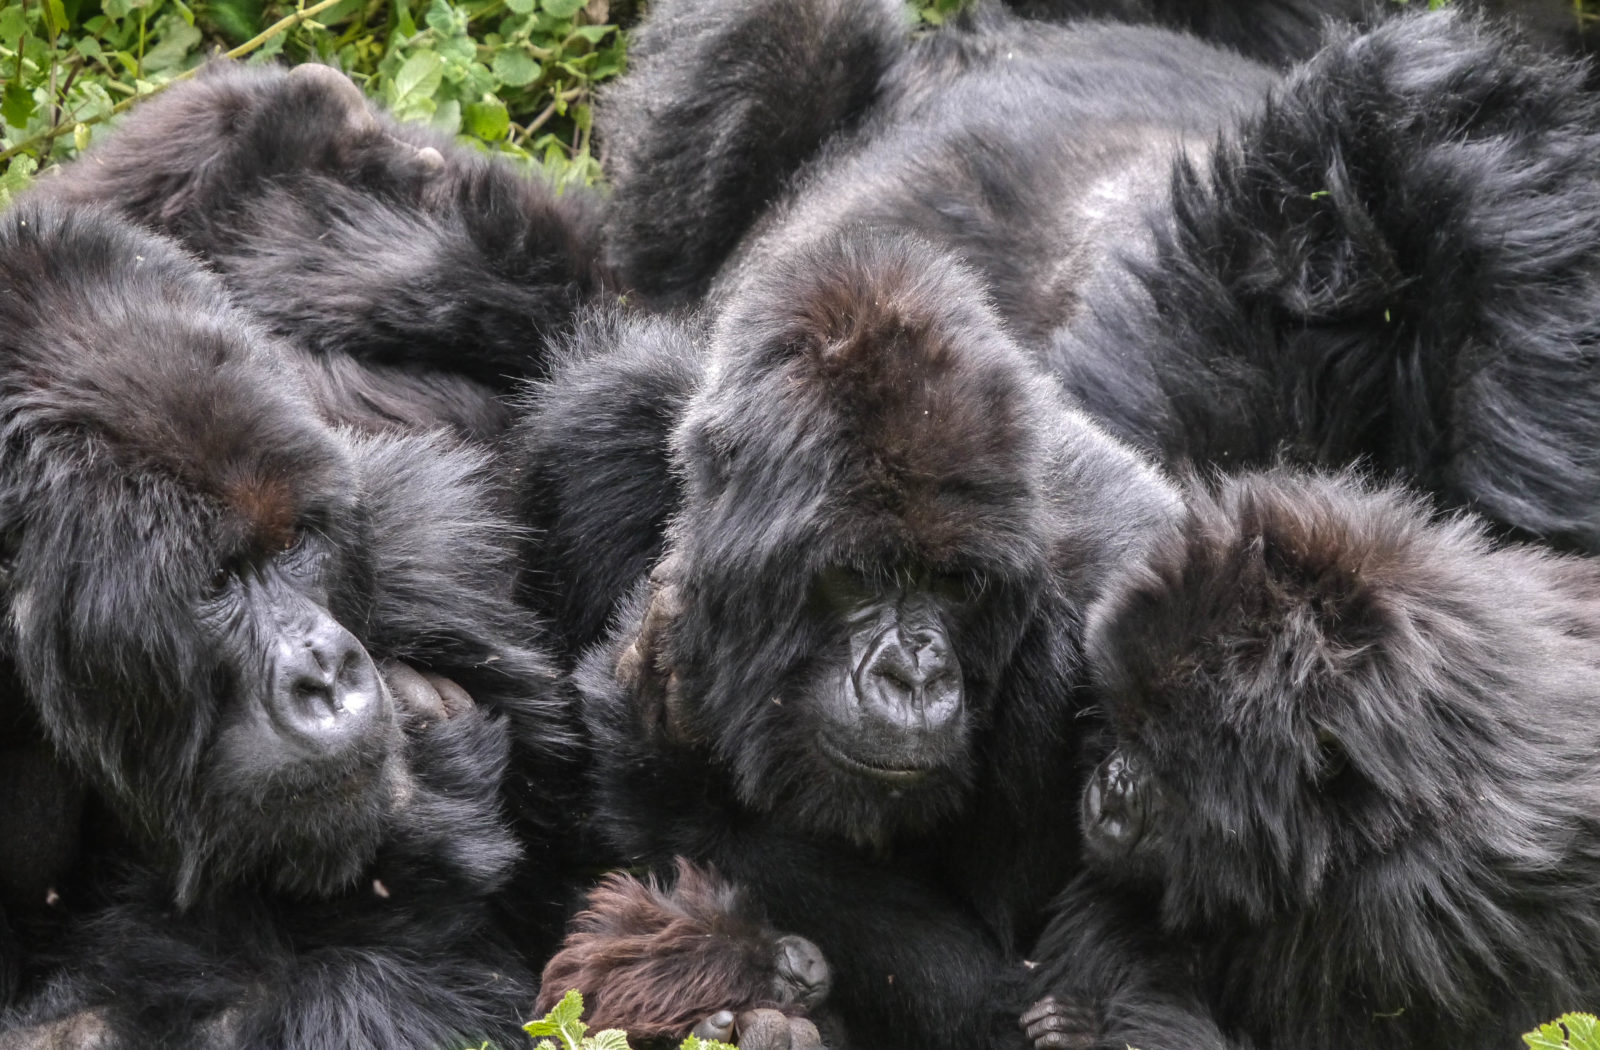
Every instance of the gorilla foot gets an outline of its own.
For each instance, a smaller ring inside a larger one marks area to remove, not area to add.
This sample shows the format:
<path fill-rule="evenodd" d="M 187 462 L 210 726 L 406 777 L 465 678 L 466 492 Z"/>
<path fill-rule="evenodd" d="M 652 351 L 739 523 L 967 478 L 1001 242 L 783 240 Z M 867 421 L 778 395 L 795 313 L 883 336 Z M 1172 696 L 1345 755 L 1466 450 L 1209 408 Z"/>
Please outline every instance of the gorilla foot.
<path fill-rule="evenodd" d="M 1094 1007 L 1087 1001 L 1076 997 L 1062 998 L 1047 996 L 1037 1002 L 1021 1016 L 1020 1023 L 1034 1050 L 1090 1050 L 1098 1044 L 1099 1023 Z"/>
<path fill-rule="evenodd" d="M 731 1010 L 721 1010 L 707 1018 L 695 1027 L 692 1034 L 700 1038 L 735 1044 L 742 1050 L 821 1050 L 822 1042 L 819 1031 L 812 1022 L 804 1018 L 788 1016 L 776 1009 L 763 1008 L 746 1011 L 736 1016 Z"/>

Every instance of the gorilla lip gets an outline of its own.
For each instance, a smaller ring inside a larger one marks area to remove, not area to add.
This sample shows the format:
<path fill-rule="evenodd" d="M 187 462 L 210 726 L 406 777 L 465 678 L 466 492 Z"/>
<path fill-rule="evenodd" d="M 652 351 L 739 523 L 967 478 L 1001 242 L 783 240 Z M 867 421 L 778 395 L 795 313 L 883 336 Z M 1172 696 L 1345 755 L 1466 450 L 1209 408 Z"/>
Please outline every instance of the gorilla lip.
<path fill-rule="evenodd" d="M 898 768 L 873 765 L 852 757 L 825 736 L 819 736 L 818 741 L 821 752 L 837 765 L 851 772 L 888 783 L 901 784 L 914 783 L 926 778 L 932 771 L 931 767 L 908 767 Z"/>

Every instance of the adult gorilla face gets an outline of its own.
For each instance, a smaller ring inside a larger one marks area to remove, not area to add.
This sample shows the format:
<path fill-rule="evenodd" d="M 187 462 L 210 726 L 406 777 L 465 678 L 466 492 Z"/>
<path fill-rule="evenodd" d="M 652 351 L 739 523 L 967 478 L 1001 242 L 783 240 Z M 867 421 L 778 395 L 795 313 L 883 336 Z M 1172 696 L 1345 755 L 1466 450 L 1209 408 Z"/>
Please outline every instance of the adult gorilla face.
<path fill-rule="evenodd" d="M 1001 672 L 1018 644 L 1048 570 L 1042 493 L 1043 421 L 1034 406 L 1052 404 L 965 272 L 917 240 L 859 235 L 799 246 L 733 293 L 714 337 L 714 362 L 676 437 L 676 457 L 688 484 L 666 556 L 653 577 L 641 632 L 618 665 L 624 682 L 651 700 L 668 735 L 707 746 L 729 770 L 744 804 L 813 830 L 873 844 L 929 825 L 957 809 L 976 772 L 975 742 L 989 720 Z"/>
<path fill-rule="evenodd" d="M 53 744 L 178 868 L 180 899 L 190 900 L 202 885 L 253 875 L 293 892 L 322 893 L 351 879 L 374 851 L 391 805 L 407 785 L 395 701 L 359 639 L 374 585 L 349 449 L 315 417 L 277 358 L 230 308 L 214 282 L 168 246 L 89 213 L 71 214 L 34 208 L 0 230 L 0 332 L 0 435 L 7 453 L 0 476 L 0 533 L 6 537 L 0 594 L 6 610 L 0 652 Z"/>

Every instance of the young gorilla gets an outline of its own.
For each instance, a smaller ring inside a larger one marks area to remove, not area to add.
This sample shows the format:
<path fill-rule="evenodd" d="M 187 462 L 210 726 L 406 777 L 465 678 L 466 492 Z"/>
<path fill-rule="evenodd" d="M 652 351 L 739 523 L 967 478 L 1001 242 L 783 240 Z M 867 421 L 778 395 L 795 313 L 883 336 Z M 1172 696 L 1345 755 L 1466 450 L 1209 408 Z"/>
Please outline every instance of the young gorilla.
<path fill-rule="evenodd" d="M 101 203 L 180 241 L 218 272 L 238 303 L 304 352 L 326 414 L 338 421 L 449 426 L 478 437 L 499 432 L 509 417 L 491 394 L 507 391 L 515 378 L 544 373 L 543 341 L 568 325 L 577 306 L 602 294 L 598 200 L 582 187 L 557 190 L 417 125 L 399 125 L 368 102 L 350 79 L 324 65 L 281 68 L 217 62 L 191 81 L 140 104 L 108 139 L 39 185 L 37 192 L 68 203 Z"/>
<path fill-rule="evenodd" d="M 1054 994 L 1026 1016 L 1039 1050 L 1195 1050 L 1241 1047 L 1503 1049 L 1536 1024 L 1600 997 L 1600 678 L 1600 566 L 1529 547 L 1495 548 L 1471 518 L 1432 523 L 1421 500 L 1339 478 L 1282 473 L 1224 481 L 1213 491 L 1194 489 L 1183 525 L 1158 544 L 1148 569 L 1117 590 L 1092 619 L 1089 647 L 1116 743 L 1082 797 L 1090 871 L 1068 889 L 1038 951 L 1040 988 Z"/>
<path fill-rule="evenodd" d="M 679 855 L 716 867 L 776 925 L 818 944 L 834 974 L 828 1012 L 816 1019 L 824 1035 L 864 1045 L 969 1046 L 1013 1038 L 1020 951 L 1036 935 L 1052 885 L 1077 848 L 1071 837 L 1037 835 L 1052 820 L 1069 821 L 1081 768 L 1073 720 L 1082 611 L 1119 564 L 1138 555 L 1141 536 L 1173 509 L 1171 490 L 1146 466 L 1070 409 L 1008 337 L 974 277 L 926 242 L 887 234 L 823 237 L 733 292 L 708 334 L 659 320 L 601 326 L 617 347 L 565 362 L 528 422 L 529 462 L 585 467 L 549 454 L 596 433 L 622 443 L 649 424 L 620 397 L 598 405 L 592 395 L 653 365 L 655 383 L 630 386 L 676 420 L 669 453 L 681 487 L 663 555 L 576 672 L 595 745 L 594 808 L 599 827 L 626 857 L 665 871 Z M 588 953 L 626 952 L 654 926 L 600 902 Z M 809 1025 L 740 1039 L 759 1047 L 808 1046 Z M 599 1000 L 647 995 L 637 976 L 582 989 Z M 589 429 L 570 429 L 582 401 Z M 607 421 L 627 417 L 634 430 L 614 432 Z M 650 564 L 642 544 L 628 556 Z"/>
<path fill-rule="evenodd" d="M 1193 39 L 1142 25 L 1022 23 L 990 7 L 940 32 L 909 42 L 889 0 L 872 8 L 809 0 L 771 57 L 739 49 L 744 38 L 780 17 L 764 2 L 659 3 L 639 31 L 641 57 L 600 113 L 616 183 L 606 251 L 626 281 L 660 303 L 725 293 L 800 238 L 879 227 L 916 231 L 974 267 L 1009 325 L 1113 433 L 1173 464 L 1267 465 L 1282 457 L 1335 467 L 1361 458 L 1527 534 L 1600 549 L 1600 373 L 1585 364 L 1600 345 L 1600 228 L 1587 218 L 1600 212 L 1600 97 L 1583 90 L 1583 68 L 1529 50 L 1486 23 L 1446 11 L 1394 17 L 1366 36 L 1343 35 L 1288 76 Z M 865 55 L 846 82 L 824 58 L 846 52 Z M 774 124 L 796 138 L 782 150 L 758 149 Z"/>
<path fill-rule="evenodd" d="M 821 1040 L 810 1022 L 789 1020 L 784 1011 L 802 1015 L 817 1010 L 827 998 L 832 974 L 817 947 L 806 939 L 770 929 L 744 891 L 680 858 L 672 888 L 615 873 L 590 892 L 588 909 L 576 916 L 565 944 L 544 968 L 537 1011 L 549 1012 L 568 989 L 589 989 L 585 1010 L 591 1028 L 626 1030 L 632 1043 L 677 1042 L 685 1031 L 726 1042 L 737 1028 L 745 1046 L 768 1046 L 792 1036 L 797 1046 L 817 1046 Z"/>
<path fill-rule="evenodd" d="M 0 225 L 0 745 L 0 795 L 26 801 L 0 819 L 0 906 L 13 934 L 0 943 L 16 1008 L 0 1019 L 6 1050 L 64 1045 L 418 1049 L 514 1037 L 534 987 L 522 954 L 546 951 L 560 933 L 566 864 L 556 817 L 575 808 L 557 788 L 577 775 L 576 734 L 556 677 L 509 596 L 508 530 L 492 512 L 484 458 L 436 437 L 358 436 L 316 422 L 311 394 L 283 363 L 276 346 L 233 308 L 219 283 L 172 244 L 100 211 L 29 202 L 11 208 Z M 519 836 L 532 855 L 519 869 Z"/>

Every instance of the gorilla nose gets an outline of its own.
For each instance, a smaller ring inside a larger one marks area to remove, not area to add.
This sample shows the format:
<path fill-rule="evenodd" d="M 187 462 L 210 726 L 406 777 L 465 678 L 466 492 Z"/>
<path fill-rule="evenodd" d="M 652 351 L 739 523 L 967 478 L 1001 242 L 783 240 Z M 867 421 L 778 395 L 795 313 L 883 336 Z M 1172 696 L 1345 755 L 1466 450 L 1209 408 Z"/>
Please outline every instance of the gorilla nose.
<path fill-rule="evenodd" d="M 380 721 L 385 711 L 385 698 L 375 665 L 357 639 L 329 617 L 324 617 L 296 640 L 285 639 L 280 650 L 281 660 L 271 701 L 272 716 L 280 731 L 306 749 L 331 756 L 361 742 Z"/>
<path fill-rule="evenodd" d="M 1108 848 L 1125 851 L 1133 847 L 1145 831 L 1147 801 L 1146 793 L 1141 784 L 1141 772 L 1136 763 L 1122 751 L 1116 751 L 1104 761 L 1091 779 L 1084 796 L 1084 825 L 1086 832 Z"/>
<path fill-rule="evenodd" d="M 831 970 L 817 945 L 805 938 L 790 933 L 778 938 L 777 973 L 777 996 L 779 1003 L 793 1003 L 811 1010 L 820 1005 L 826 998 L 831 987 Z"/>
<path fill-rule="evenodd" d="M 959 717 L 962 698 L 962 680 L 959 666 L 942 632 L 909 630 L 894 628 L 881 635 L 872 649 L 857 688 L 866 711 L 877 718 L 910 729 L 939 729 Z"/>

